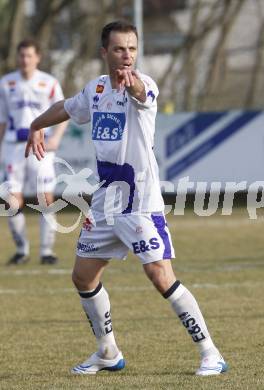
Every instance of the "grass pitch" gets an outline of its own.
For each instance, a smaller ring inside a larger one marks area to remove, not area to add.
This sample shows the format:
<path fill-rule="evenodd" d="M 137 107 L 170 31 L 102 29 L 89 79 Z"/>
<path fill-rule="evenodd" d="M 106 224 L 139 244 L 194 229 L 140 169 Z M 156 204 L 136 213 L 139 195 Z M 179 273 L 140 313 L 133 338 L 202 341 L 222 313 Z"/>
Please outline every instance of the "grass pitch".
<path fill-rule="evenodd" d="M 264 389 L 264 316 L 263 311 L 264 249 L 263 235 L 264 231 L 264 217 L 250 221 L 244 209 L 237 209 L 230 218 L 225 216 L 198 217 L 188 210 L 183 217 L 169 215 L 168 219 L 178 258 L 173 262 L 175 271 L 179 278 L 195 295 L 205 316 L 211 335 L 230 366 L 229 373 L 216 377 L 202 378 L 192 375 L 199 364 L 199 356 L 195 346 L 165 300 L 154 290 L 145 276 L 138 260 L 131 253 L 126 262 L 112 261 L 104 276 L 103 282 L 111 297 L 113 324 L 117 341 L 127 361 L 125 370 L 115 373 L 103 372 L 95 376 L 74 376 L 70 374 L 70 368 L 88 357 L 96 348 L 96 344 L 71 283 L 71 270 L 74 259 L 75 244 L 79 231 L 68 234 L 58 234 L 56 251 L 61 260 L 57 266 L 40 266 L 38 255 L 38 218 L 36 214 L 27 214 L 27 225 L 32 244 L 31 263 L 17 267 L 5 267 L 5 261 L 14 252 L 5 217 L 0 218 L 1 245 L 0 266 L 0 333 L 1 347 L 0 390 L 79 389 L 181 389 L 226 389 Z M 77 214 L 64 212 L 59 219 L 62 224 L 71 225 Z"/>

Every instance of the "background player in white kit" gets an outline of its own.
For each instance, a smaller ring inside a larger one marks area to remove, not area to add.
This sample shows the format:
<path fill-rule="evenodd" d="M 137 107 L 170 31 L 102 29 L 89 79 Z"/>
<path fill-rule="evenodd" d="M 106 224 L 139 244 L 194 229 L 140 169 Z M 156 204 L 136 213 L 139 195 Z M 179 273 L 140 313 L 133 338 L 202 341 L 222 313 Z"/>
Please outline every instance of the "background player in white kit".
<path fill-rule="evenodd" d="M 36 194 L 37 190 L 37 175 L 40 188 L 44 189 L 47 205 L 53 203 L 53 191 L 56 183 L 53 163 L 55 151 L 65 130 L 67 123 L 63 123 L 55 127 L 53 132 L 49 129 L 44 130 L 47 138 L 47 154 L 41 165 L 41 173 L 39 169 L 40 163 L 32 156 L 26 161 L 24 157 L 24 150 L 31 122 L 55 102 L 64 98 L 59 82 L 52 76 L 37 69 L 40 59 L 40 51 L 37 43 L 32 39 L 19 42 L 17 49 L 18 70 L 5 75 L 0 82 L 0 145 L 5 135 L 5 141 L 2 149 L 5 173 L 5 178 L 9 183 L 9 191 L 17 200 L 19 204 L 19 209 L 15 216 L 9 217 L 9 226 L 16 245 L 16 254 L 8 261 L 9 265 L 23 264 L 29 260 L 29 244 L 26 232 L 25 219 L 22 209 L 23 205 L 23 190 L 25 182 L 28 181 L 31 188 Z M 40 255 L 42 264 L 53 264 L 57 262 L 57 258 L 53 252 L 55 231 L 41 214 L 40 219 Z M 12 198 L 10 204 L 12 208 Z M 50 218 L 55 218 L 52 214 Z"/>
<path fill-rule="evenodd" d="M 92 200 L 92 219 L 87 219 L 83 226 L 77 245 L 77 256 L 73 272 L 73 281 L 79 293 L 84 311 L 89 320 L 98 343 L 98 351 L 84 362 L 73 368 L 72 372 L 78 374 L 93 374 L 101 370 L 115 371 L 124 368 L 125 364 L 123 356 L 116 343 L 112 327 L 109 297 L 100 280 L 103 272 L 112 257 L 124 259 L 130 248 L 141 260 L 145 272 L 156 288 L 171 305 L 197 346 L 201 356 L 201 367 L 195 372 L 199 375 L 215 375 L 227 371 L 227 365 L 212 341 L 195 298 L 175 277 L 170 260 L 174 255 L 170 234 L 163 213 L 164 206 L 160 191 L 157 164 L 152 150 L 157 102 L 158 88 L 151 78 L 133 70 L 137 52 L 137 33 L 135 27 L 125 22 L 114 22 L 105 26 L 102 32 L 102 55 L 106 62 L 110 75 L 104 75 L 88 83 L 82 91 L 74 97 L 57 103 L 33 122 L 26 150 L 27 157 L 31 149 L 38 159 L 42 159 L 45 153 L 43 133 L 40 129 L 65 120 L 70 117 L 79 123 L 92 122 L 92 137 L 96 151 L 98 174 L 99 180 L 105 183 L 95 193 Z M 123 202 L 120 210 L 115 210 L 113 225 L 107 224 L 105 211 L 109 209 L 106 200 L 109 188 L 119 184 L 123 191 Z M 140 190 L 142 178 L 146 179 L 144 191 Z"/>

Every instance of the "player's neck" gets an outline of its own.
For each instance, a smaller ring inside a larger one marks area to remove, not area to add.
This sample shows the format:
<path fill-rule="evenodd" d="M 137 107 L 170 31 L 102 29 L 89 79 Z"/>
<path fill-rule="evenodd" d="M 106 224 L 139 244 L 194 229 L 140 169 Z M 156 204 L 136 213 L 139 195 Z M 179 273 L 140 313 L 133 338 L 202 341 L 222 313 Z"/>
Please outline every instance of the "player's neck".
<path fill-rule="evenodd" d="M 111 73 L 109 74 L 110 82 L 112 89 L 117 89 L 118 87 L 118 85 L 115 74 L 111 74 Z"/>
<path fill-rule="evenodd" d="M 30 80 L 34 75 L 36 71 L 36 69 L 34 69 L 34 70 L 26 72 L 21 70 L 20 69 L 20 73 L 23 79 L 28 80 Z"/>

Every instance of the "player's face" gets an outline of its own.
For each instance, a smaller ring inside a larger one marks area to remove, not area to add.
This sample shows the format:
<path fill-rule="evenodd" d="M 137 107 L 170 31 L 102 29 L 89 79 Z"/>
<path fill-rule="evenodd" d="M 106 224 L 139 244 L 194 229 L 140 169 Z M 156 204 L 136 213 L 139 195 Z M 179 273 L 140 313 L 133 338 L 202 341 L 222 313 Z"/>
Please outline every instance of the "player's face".
<path fill-rule="evenodd" d="M 102 48 L 102 55 L 105 60 L 107 65 L 109 69 L 110 74 L 114 72 L 118 69 L 133 69 L 136 60 L 137 54 L 137 38 L 134 32 L 117 32 L 111 31 L 109 38 L 109 43 L 107 48 Z"/>
<path fill-rule="evenodd" d="M 32 76 L 32 75 L 36 69 L 40 61 L 40 57 L 35 48 L 33 47 L 26 47 L 20 49 L 17 56 L 18 66 L 23 76 L 28 77 Z"/>

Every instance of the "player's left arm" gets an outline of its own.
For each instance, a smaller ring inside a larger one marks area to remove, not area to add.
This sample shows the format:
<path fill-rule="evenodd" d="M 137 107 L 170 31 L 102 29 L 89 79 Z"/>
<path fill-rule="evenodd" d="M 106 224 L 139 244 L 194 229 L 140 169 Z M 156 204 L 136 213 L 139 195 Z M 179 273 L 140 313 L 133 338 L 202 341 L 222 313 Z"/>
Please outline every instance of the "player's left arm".
<path fill-rule="evenodd" d="M 6 127 L 6 123 L 0 123 L 0 149 L 1 151 L 1 147 L 5 132 Z"/>
<path fill-rule="evenodd" d="M 0 146 L 1 146 L 4 136 L 6 130 L 6 126 L 8 122 L 8 110 L 7 106 L 5 93 L 2 80 L 0 80 Z"/>

